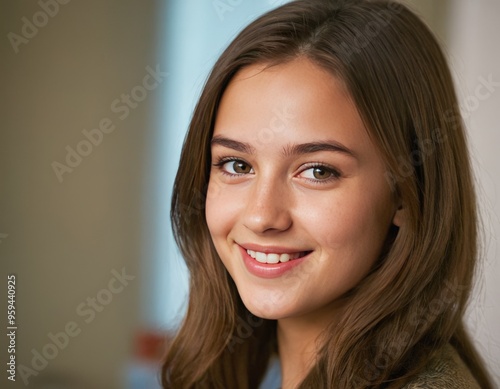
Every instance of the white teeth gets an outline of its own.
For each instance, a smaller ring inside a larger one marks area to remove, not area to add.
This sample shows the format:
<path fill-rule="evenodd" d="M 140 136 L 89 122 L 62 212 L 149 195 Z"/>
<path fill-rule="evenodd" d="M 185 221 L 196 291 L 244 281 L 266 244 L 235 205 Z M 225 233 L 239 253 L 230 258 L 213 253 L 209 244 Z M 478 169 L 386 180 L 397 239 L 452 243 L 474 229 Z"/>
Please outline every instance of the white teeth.
<path fill-rule="evenodd" d="M 267 262 L 267 255 L 265 253 L 257 252 L 255 257 L 258 262 L 265 263 Z"/>
<path fill-rule="evenodd" d="M 288 254 L 281 254 L 280 257 L 280 262 L 288 262 L 290 259 L 290 255 Z"/>
<path fill-rule="evenodd" d="M 256 260 L 261 263 L 266 263 L 275 264 L 281 262 L 287 262 L 296 258 L 300 257 L 300 253 L 296 253 L 290 254 L 286 253 L 282 254 L 273 253 L 267 254 L 261 252 L 257 252 L 252 250 L 247 250 L 247 252 L 250 256 Z"/>
<path fill-rule="evenodd" d="M 280 255 L 276 254 L 268 254 L 267 257 L 267 262 L 270 263 L 279 263 L 280 259 Z"/>

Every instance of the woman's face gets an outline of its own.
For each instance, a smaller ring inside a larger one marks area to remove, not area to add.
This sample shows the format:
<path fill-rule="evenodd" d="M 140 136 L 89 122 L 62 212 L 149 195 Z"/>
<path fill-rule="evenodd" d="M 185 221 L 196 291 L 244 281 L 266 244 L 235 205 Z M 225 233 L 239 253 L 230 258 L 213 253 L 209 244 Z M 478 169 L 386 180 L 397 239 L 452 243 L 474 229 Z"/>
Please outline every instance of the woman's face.
<path fill-rule="evenodd" d="M 240 71 L 230 83 L 223 96 L 217 115 L 211 148 L 212 162 L 206 205 L 206 218 L 214 244 L 221 259 L 234 281 L 245 305 L 255 315 L 269 319 L 329 317 L 340 307 L 339 298 L 356 285 L 365 277 L 380 254 L 391 223 L 398 223 L 398 211 L 390 186 L 384 178 L 385 168 L 379 152 L 371 141 L 354 104 L 340 81 L 308 60 L 301 58 L 288 63 L 266 68 L 262 65 L 252 65 Z"/>

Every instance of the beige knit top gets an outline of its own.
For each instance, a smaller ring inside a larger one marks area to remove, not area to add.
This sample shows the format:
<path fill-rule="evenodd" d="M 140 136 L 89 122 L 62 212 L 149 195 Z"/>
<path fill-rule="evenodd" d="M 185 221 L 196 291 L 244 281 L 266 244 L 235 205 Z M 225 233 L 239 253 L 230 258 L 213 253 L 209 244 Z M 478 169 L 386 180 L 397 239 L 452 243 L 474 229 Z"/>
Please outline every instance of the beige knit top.
<path fill-rule="evenodd" d="M 457 352 L 451 345 L 447 345 L 428 362 L 424 371 L 419 374 L 409 382 L 402 386 L 395 383 L 389 388 L 394 389 L 481 389 L 469 370 L 462 360 Z M 281 384 L 281 379 L 279 359 L 276 356 L 270 360 L 270 367 L 259 389 L 270 389 L 280 388 Z"/>
<path fill-rule="evenodd" d="M 449 344 L 434 358 L 427 364 L 427 368 L 409 383 L 405 385 L 402 389 L 480 389 L 480 387 L 454 348 Z"/>

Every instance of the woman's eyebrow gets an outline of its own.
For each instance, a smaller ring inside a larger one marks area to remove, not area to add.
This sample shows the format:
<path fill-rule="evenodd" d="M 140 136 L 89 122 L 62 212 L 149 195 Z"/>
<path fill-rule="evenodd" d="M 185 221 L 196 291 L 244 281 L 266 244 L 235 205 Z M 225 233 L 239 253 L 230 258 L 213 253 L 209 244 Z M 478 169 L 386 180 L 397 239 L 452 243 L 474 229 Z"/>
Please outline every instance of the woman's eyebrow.
<path fill-rule="evenodd" d="M 255 148 L 247 143 L 242 142 L 220 136 L 214 136 L 211 141 L 211 146 L 218 145 L 238 151 L 244 153 L 248 154 L 252 154 L 255 152 Z"/>
<path fill-rule="evenodd" d="M 285 146 L 283 150 L 283 154 L 288 157 L 289 156 L 295 156 L 303 154 L 307 154 L 324 151 L 329 151 L 342 153 L 352 157 L 357 158 L 355 153 L 351 150 L 343 145 L 335 141 L 323 141 L 319 142 L 312 142 L 300 144 Z"/>
<path fill-rule="evenodd" d="M 357 158 L 355 153 L 350 149 L 335 141 L 323 141 L 319 142 L 311 142 L 300 144 L 288 145 L 284 147 L 282 153 L 285 157 L 289 157 L 304 154 L 309 154 L 317 152 L 328 151 L 342 153 L 352 157 Z M 211 146 L 218 145 L 237 151 L 248 154 L 255 154 L 255 148 L 247 143 L 238 141 L 222 136 L 214 136 L 211 141 Z"/>

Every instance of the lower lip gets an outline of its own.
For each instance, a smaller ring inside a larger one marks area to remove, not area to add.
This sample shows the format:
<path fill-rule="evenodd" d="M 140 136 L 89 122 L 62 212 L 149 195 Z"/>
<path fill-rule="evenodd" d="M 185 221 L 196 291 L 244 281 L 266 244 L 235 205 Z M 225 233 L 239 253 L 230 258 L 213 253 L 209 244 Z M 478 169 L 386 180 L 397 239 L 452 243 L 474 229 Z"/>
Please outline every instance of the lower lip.
<path fill-rule="evenodd" d="M 261 263 L 255 259 L 251 257 L 243 247 L 239 246 L 240 251 L 243 258 L 243 261 L 248 271 L 255 276 L 269 279 L 281 277 L 295 267 L 301 264 L 305 260 L 307 259 L 310 253 L 303 257 L 291 260 L 287 262 L 280 262 L 275 264 Z"/>

